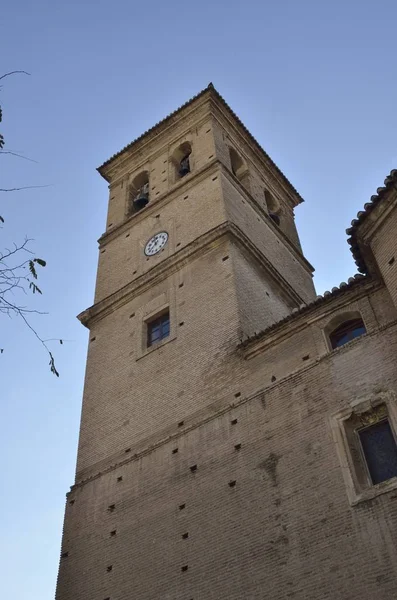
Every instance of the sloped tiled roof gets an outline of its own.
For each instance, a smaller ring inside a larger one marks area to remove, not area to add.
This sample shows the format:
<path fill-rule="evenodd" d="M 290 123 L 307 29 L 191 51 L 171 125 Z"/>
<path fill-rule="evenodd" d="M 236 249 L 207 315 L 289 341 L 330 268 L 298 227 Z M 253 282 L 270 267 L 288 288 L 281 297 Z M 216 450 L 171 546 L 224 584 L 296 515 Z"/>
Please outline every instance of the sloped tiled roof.
<path fill-rule="evenodd" d="M 320 295 L 314 300 L 308 304 L 304 304 L 299 307 L 294 309 L 290 314 L 261 331 L 247 338 L 240 343 L 239 347 L 244 348 L 252 342 L 259 340 L 288 322 L 303 314 L 308 312 L 320 305 L 325 303 L 353 288 L 363 284 L 369 282 L 370 278 L 361 274 L 357 274 L 353 277 L 350 277 L 347 283 L 342 281 L 338 287 L 333 287 L 331 291 L 325 291 L 323 295 Z"/>
<path fill-rule="evenodd" d="M 175 115 L 185 108 L 191 104 L 196 100 L 202 96 L 210 89 L 214 89 L 212 82 L 208 86 L 201 91 L 171 113 L 166 117 L 158 122 L 150 128 L 144 132 L 138 137 L 112 156 L 101 165 L 97 170 L 100 172 L 104 167 L 108 165 L 116 158 L 120 156 L 125 152 L 133 147 L 137 143 L 146 136 L 154 131 L 169 120 Z"/>
<path fill-rule="evenodd" d="M 301 203 L 303 199 L 298 192 L 261 146 L 259 143 L 249 131 L 220 94 L 219 93 L 211 82 L 209 85 L 185 103 L 145 132 L 107 160 L 97 169 L 102 174 L 102 169 L 110 164 L 115 159 L 120 156 L 125 152 L 129 150 L 136 144 L 146 136 L 162 126 L 179 112 L 190 105 L 209 91 L 214 94 L 216 98 L 220 101 L 242 128 L 251 141 L 255 145 L 257 149 L 275 169 L 294 192 Z"/>
<path fill-rule="evenodd" d="M 384 181 L 384 186 L 377 189 L 377 193 L 371 196 L 370 201 L 365 204 L 363 210 L 358 212 L 357 216 L 351 223 L 351 227 L 346 230 L 346 232 L 349 237 L 347 240 L 359 271 L 364 274 L 368 273 L 367 265 L 365 263 L 364 259 L 361 254 L 357 238 L 357 230 L 359 226 L 382 200 L 393 185 L 397 185 L 397 169 L 393 169 Z"/>

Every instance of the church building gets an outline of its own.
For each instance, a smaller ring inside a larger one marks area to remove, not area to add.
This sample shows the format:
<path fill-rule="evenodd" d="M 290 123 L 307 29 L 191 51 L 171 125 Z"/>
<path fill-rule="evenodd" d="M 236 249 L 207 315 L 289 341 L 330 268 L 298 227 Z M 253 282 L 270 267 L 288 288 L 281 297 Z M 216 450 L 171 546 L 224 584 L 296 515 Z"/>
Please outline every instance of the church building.
<path fill-rule="evenodd" d="M 110 187 L 106 228 L 99 240 L 99 259 L 94 304 L 78 316 L 90 332 L 75 482 L 67 496 L 56 600 L 392 600 L 397 596 L 397 170 L 393 170 L 346 231 L 359 273 L 319 297 L 312 282 L 313 268 L 303 254 L 293 214 L 303 199 L 212 85 L 207 88 L 105 162 L 98 170 Z"/>

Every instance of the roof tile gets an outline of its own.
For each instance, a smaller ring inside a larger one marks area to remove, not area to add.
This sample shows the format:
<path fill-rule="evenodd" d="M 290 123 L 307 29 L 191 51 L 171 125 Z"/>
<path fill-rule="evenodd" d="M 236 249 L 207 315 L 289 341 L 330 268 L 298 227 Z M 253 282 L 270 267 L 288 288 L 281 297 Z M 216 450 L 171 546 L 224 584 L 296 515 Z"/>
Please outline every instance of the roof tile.
<path fill-rule="evenodd" d="M 379 203 L 390 189 L 392 186 L 397 184 L 397 169 L 393 169 L 384 181 L 384 187 L 379 187 L 377 190 L 377 194 L 371 196 L 370 202 L 364 203 L 364 210 L 359 211 L 356 218 L 352 220 L 351 225 L 352 226 L 345 230 L 349 238 L 347 240 L 354 259 L 359 271 L 364 274 L 368 273 L 368 269 L 363 257 L 362 257 L 358 243 L 357 236 L 357 231 L 358 227 Z"/>

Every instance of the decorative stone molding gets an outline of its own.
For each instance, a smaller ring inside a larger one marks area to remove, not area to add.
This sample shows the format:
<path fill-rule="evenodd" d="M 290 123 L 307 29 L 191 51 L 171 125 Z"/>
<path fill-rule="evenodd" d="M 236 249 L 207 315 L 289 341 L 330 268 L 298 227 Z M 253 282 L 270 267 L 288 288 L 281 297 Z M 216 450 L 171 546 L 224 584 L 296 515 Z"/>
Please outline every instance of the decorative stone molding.
<path fill-rule="evenodd" d="M 397 393 L 391 390 L 383 390 L 352 400 L 348 407 L 331 416 L 330 423 L 333 438 L 340 463 L 349 501 L 352 506 L 364 501 L 372 499 L 387 492 L 397 489 L 397 477 L 373 485 L 366 467 L 365 459 L 359 444 L 356 432 L 358 428 L 374 424 L 387 417 L 393 431 L 397 432 Z"/>

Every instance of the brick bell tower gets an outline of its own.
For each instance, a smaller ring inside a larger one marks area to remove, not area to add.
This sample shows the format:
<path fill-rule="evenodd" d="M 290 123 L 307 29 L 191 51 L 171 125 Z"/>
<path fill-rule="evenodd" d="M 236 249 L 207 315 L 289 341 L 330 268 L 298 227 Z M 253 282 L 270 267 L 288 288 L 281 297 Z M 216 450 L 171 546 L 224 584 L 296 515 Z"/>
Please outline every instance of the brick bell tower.
<path fill-rule="evenodd" d="M 68 493 L 56 600 L 181 600 L 242 597 L 230 593 L 230 560 L 238 562 L 241 534 L 249 536 L 249 531 L 239 531 L 240 516 L 248 507 L 235 505 L 226 522 L 214 522 L 211 507 L 229 502 L 226 497 L 233 483 L 218 491 L 214 482 L 204 484 L 198 476 L 224 460 L 225 436 L 234 435 L 208 420 L 227 409 L 240 394 L 238 381 L 247 380 L 252 389 L 258 388 L 237 348 L 240 341 L 269 326 L 315 298 L 311 267 L 302 253 L 294 220 L 294 208 L 303 200 L 210 83 L 206 89 L 112 157 L 97 170 L 109 184 L 109 207 L 105 233 L 99 239 L 99 261 L 94 304 L 78 316 L 90 333 L 75 483 Z M 207 578 L 210 563 L 216 570 L 216 580 L 224 583 L 224 595 L 210 591 L 212 585 Z M 219 450 L 207 450 L 219 438 Z"/>

